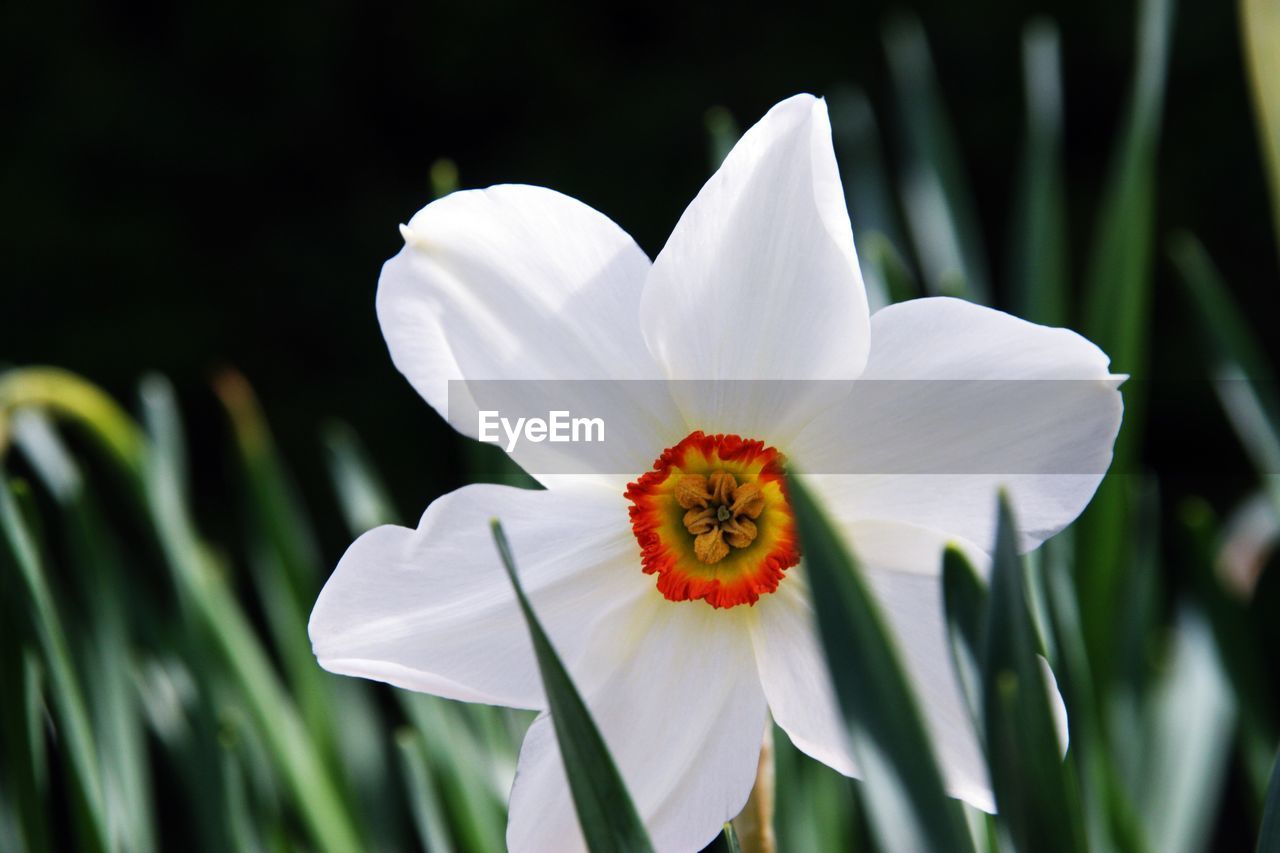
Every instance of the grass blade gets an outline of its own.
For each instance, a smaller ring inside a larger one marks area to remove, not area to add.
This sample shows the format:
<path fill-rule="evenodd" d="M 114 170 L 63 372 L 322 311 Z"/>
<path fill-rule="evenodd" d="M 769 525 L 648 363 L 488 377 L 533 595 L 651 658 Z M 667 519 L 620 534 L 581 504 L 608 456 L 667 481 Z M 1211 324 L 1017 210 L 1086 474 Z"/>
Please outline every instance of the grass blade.
<path fill-rule="evenodd" d="M 926 282 L 931 294 L 962 296 L 978 303 L 990 301 L 989 277 L 976 211 L 957 144 L 938 89 L 937 80 L 925 33 L 917 18 L 903 14 L 893 18 L 885 28 L 884 37 L 901 120 L 905 146 L 902 194 L 908 223 Z"/>
<path fill-rule="evenodd" d="M 0 819 L 0 848 L 38 853 L 51 849 L 46 808 L 48 793 L 48 772 L 44 720 L 44 683 L 43 670 L 37 650 L 29 643 L 23 614 L 17 610 L 19 595 L 14 578 L 0 557 L 0 682 L 6 686 L 6 701 L 0 710 L 0 806 L 8 810 Z"/>
<path fill-rule="evenodd" d="M 1051 22 L 1043 20 L 1029 24 L 1023 35 L 1023 63 L 1027 118 L 1023 156 L 1014 204 L 1010 279 L 1015 313 L 1034 322 L 1054 326 L 1066 326 L 1069 320 L 1067 304 L 1068 256 L 1065 185 L 1062 160 L 1062 99 L 1061 60 L 1058 30 Z"/>
<path fill-rule="evenodd" d="M 10 483 L 5 480 L 0 486 L 0 552 L 16 571 L 25 589 L 26 600 L 49 678 L 49 694 L 59 730 L 79 814 L 78 829 L 89 849 L 99 851 L 111 850 L 111 838 L 102 790 L 102 779 L 84 695 L 72 661 L 62 621 L 49 586 L 43 560 L 19 502 L 31 495 L 23 483 Z"/>
<path fill-rule="evenodd" d="M 725 106 L 713 106 L 705 113 L 704 122 L 707 134 L 709 172 L 714 172 L 719 168 L 740 137 L 741 132 L 731 112 Z"/>
<path fill-rule="evenodd" d="M 247 380 L 239 373 L 227 369 L 215 379 L 215 390 L 227 412 L 232 425 L 241 467 L 248 490 L 247 501 L 253 518 L 260 522 L 258 533 L 277 554 L 299 605 L 310 606 L 318 592 L 320 558 L 314 535 L 291 483 L 283 468 L 267 423 L 259 404 Z"/>
<path fill-rule="evenodd" d="M 1057 652 L 1056 676 L 1061 693 L 1071 712 L 1068 720 L 1071 747 L 1067 758 L 1075 767 L 1082 784 L 1082 807 L 1089 850 L 1099 853 L 1137 848 L 1137 829 L 1125 791 L 1118 781 L 1102 718 L 1096 685 L 1084 640 L 1078 600 L 1070 571 L 1073 559 L 1072 529 L 1068 529 L 1045 544 L 1041 549 L 1044 587 L 1050 629 Z"/>
<path fill-rule="evenodd" d="M 1264 798 L 1277 737 L 1273 719 L 1274 691 L 1263 651 L 1256 640 L 1256 630 L 1250 610 L 1240 599 L 1226 590 L 1214 569 L 1214 556 L 1218 531 L 1215 514 L 1207 502 L 1198 498 L 1185 500 L 1180 507 L 1180 516 L 1186 535 L 1186 550 L 1191 554 L 1192 580 L 1197 600 L 1214 633 L 1220 663 L 1226 671 L 1233 690 L 1238 714 L 1239 743 L 1247 778 L 1252 788 L 1254 804 L 1260 805 Z"/>
<path fill-rule="evenodd" d="M 1267 791 L 1267 796 L 1256 849 L 1258 853 L 1280 853 L 1280 756 L 1274 763 L 1270 781 Z"/>
<path fill-rule="evenodd" d="M 741 849 L 737 833 L 732 823 L 725 823 L 722 834 L 725 850 L 729 853 L 741 853 Z"/>
<path fill-rule="evenodd" d="M 1112 356 L 1114 369 L 1137 375 L 1145 374 L 1145 352 L 1150 306 L 1156 165 L 1173 17 L 1173 0 L 1142 0 L 1139 14 L 1135 76 L 1126 109 L 1124 126 L 1118 139 L 1096 227 L 1087 276 L 1086 328 L 1091 338 Z"/>
<path fill-rule="evenodd" d="M 229 793 L 220 775 L 209 770 L 221 766 L 228 731 L 218 695 L 226 691 L 215 690 L 212 684 L 226 678 L 221 663 L 215 655 L 192 644 L 187 653 L 196 662 L 193 667 L 171 654 L 145 659 L 138 668 L 137 679 L 144 715 L 175 777 L 176 785 L 160 788 L 161 792 L 172 792 L 179 787 L 191 810 L 188 817 L 187 833 L 205 849 L 234 849 L 228 817 L 233 807 L 227 801 Z M 166 646 L 181 645 L 184 638 L 179 634 Z"/>
<path fill-rule="evenodd" d="M 1280 402 L 1275 399 L 1275 374 L 1257 335 L 1241 309 L 1233 301 L 1229 287 L 1201 242 L 1188 231 L 1178 231 L 1168 240 L 1168 253 L 1195 315 L 1201 322 L 1217 367 L 1233 364 L 1257 387 L 1260 395 L 1266 395 L 1266 409 L 1272 413 L 1273 420 L 1280 420 Z"/>
<path fill-rule="evenodd" d="M 225 793 L 224 801 L 226 806 L 225 821 L 228 835 L 235 849 L 242 851 L 265 851 L 266 847 L 260 837 L 260 822 L 254 818 L 250 804 L 251 799 L 245 774 L 232 748 L 224 748 L 219 757 L 221 780 Z"/>
<path fill-rule="evenodd" d="M 143 384 L 142 399 L 150 436 L 144 466 L 144 489 L 158 538 L 183 606 L 207 630 L 217 652 L 235 682 L 288 786 L 318 849 L 340 851 L 364 848 L 338 787 L 309 737 L 295 706 L 276 675 L 261 644 L 221 573 L 213 566 L 191 520 L 182 487 L 182 436 L 171 390 L 164 381 L 154 376 Z"/>
<path fill-rule="evenodd" d="M 327 454 L 329 470 L 344 518 L 351 533 L 357 536 L 379 525 L 397 523 L 397 515 L 387 494 L 354 430 L 347 423 L 332 421 L 322 431 L 322 442 Z"/>
<path fill-rule="evenodd" d="M 408 727 L 396 734 L 396 745 L 400 758 L 402 774 L 407 785 L 415 824 L 424 849 L 437 853 L 453 853 L 453 846 L 435 782 L 425 760 L 424 751 L 418 733 Z"/>
<path fill-rule="evenodd" d="M 392 788 L 388 749 L 365 685 L 324 672 L 316 663 L 307 635 L 307 614 L 319 591 L 320 557 L 315 536 L 252 388 L 241 374 L 228 370 L 220 375 L 214 385 L 232 423 L 245 488 L 251 539 L 256 545 L 250 562 L 275 644 L 313 740 L 334 771 L 335 778 L 345 782 L 377 847 L 391 846 L 386 833 L 398 825 L 400 799 Z"/>
<path fill-rule="evenodd" d="M 118 541 L 112 536 L 86 480 L 49 421 L 37 411 L 26 410 L 13 419 L 15 441 L 60 508 L 63 520 L 60 530 L 79 595 L 77 659 L 81 662 L 94 736 L 101 759 L 104 802 L 113 845 L 141 853 L 155 848 L 150 766 L 133 674 L 133 644 L 129 624 L 132 615 L 147 620 L 136 595 L 132 599 L 133 615 L 123 593 L 129 588 Z"/>
<path fill-rule="evenodd" d="M 854 755 L 865 775 L 863 788 L 869 801 L 868 816 L 883 849 L 973 850 L 959 803 L 948 797 L 915 699 L 884 620 L 849 547 L 794 474 L 788 481 L 797 522 L 820 635 L 835 690 L 850 731 Z"/>
<path fill-rule="evenodd" d="M 1143 729 L 1147 736 L 1144 782 L 1138 789 L 1138 810 L 1144 820 L 1149 849 L 1169 853 L 1189 853 L 1205 849 L 1222 793 L 1235 719 L 1235 703 L 1207 622 L 1195 611 L 1185 611 L 1177 620 L 1169 669 L 1151 696 Z"/>
<path fill-rule="evenodd" d="M 1040 643 L 1029 608 L 1024 565 L 1017 552 L 1015 524 L 1005 496 L 999 497 L 999 513 L 983 658 L 983 700 L 987 753 L 999 815 L 1019 850 L 1056 851 L 1077 851 L 1086 849 L 1076 792 L 1063 756 L 1040 650 Z"/>
<path fill-rule="evenodd" d="M 530 633 L 557 738 L 579 820 L 588 847 L 595 853 L 603 851 L 652 851 L 652 845 L 618 770 L 586 706 L 540 624 L 521 586 L 510 547 L 499 522 L 496 518 L 491 524 L 495 543 L 513 587 Z"/>
<path fill-rule="evenodd" d="M 1214 362 L 1214 390 L 1229 420 L 1249 455 L 1276 510 L 1280 516 L 1280 402 L 1277 398 L 1275 374 L 1257 337 L 1238 306 L 1232 301 L 1229 288 L 1201 243 L 1189 233 L 1181 232 L 1170 239 L 1169 253 L 1187 295 L 1207 337 Z"/>
<path fill-rule="evenodd" d="M 1095 225 L 1095 235 L 1086 272 L 1085 334 L 1112 357 L 1112 371 L 1146 377 L 1147 337 L 1151 324 L 1155 175 L 1173 17 L 1173 0 L 1140 0 L 1135 70 L 1121 131 L 1112 155 L 1111 169 Z M 1099 680 L 1108 681 L 1110 635 L 1118 619 L 1119 595 L 1115 585 L 1123 576 L 1132 526 L 1131 491 L 1126 475 L 1134 470 L 1143 426 L 1145 405 L 1142 382 L 1130 383 L 1124 389 L 1125 414 L 1114 452 L 1110 475 L 1105 477 L 1080 526 L 1080 569 L 1077 579 L 1082 600 L 1091 604 L 1082 610 L 1087 643 Z"/>
<path fill-rule="evenodd" d="M 410 782 L 410 810 L 420 834 L 438 835 L 446 831 L 450 818 L 461 849 L 499 849 L 504 845 L 505 808 L 518 743 L 505 728 L 506 715 L 520 713 L 481 705 L 465 705 L 426 695 L 397 690 L 394 694 L 416 732 L 401 732 L 396 741 L 402 770 Z M 333 421 L 323 430 L 322 439 L 327 452 L 331 478 L 349 531 L 355 537 L 380 524 L 397 523 L 397 516 L 381 480 L 353 429 L 343 423 Z M 429 839 L 424 841 L 430 850 L 445 849 Z M 421 800 L 424 795 L 433 798 L 434 805 Z"/>
<path fill-rule="evenodd" d="M 439 158 L 431 163 L 428 174 L 429 184 L 433 197 L 438 199 L 458 190 L 460 186 L 460 177 L 459 168 L 456 162 L 449 158 Z"/>
<path fill-rule="evenodd" d="M 1270 0 L 1240 0 L 1240 22 L 1247 76 L 1253 98 L 1258 135 L 1270 184 L 1273 224 L 1276 231 L 1276 247 L 1280 251 L 1280 6 Z"/>
<path fill-rule="evenodd" d="M 974 720 L 981 729 L 983 716 L 982 671 L 987 613 L 987 588 L 960 549 L 948 546 L 943 557 L 943 579 L 944 599 L 953 658 L 958 678 L 967 698 Z"/>
<path fill-rule="evenodd" d="M 902 235 L 884 161 L 879 129 L 869 98 L 859 88 L 834 92 L 828 99 L 834 142 L 846 195 L 846 202 L 854 230 L 861 270 L 867 291 L 869 306 L 872 313 L 890 302 L 902 301 L 916 294 L 915 284 L 896 247 L 908 245 Z"/>
<path fill-rule="evenodd" d="M 111 397 L 81 377 L 64 370 L 48 367 L 28 367 L 0 373 L 0 457 L 4 454 L 9 442 L 9 422 L 13 414 L 23 408 L 44 410 L 56 417 L 70 420 L 106 451 L 107 456 L 132 475 L 138 474 L 143 456 L 143 438 L 136 425 Z"/>
<path fill-rule="evenodd" d="M 481 727 L 468 725 L 495 709 L 478 706 L 465 706 L 429 695 L 397 691 L 397 698 L 419 735 L 428 767 L 433 771 L 461 848 L 472 850 L 502 849 L 505 844 L 506 799 L 510 789 L 510 774 L 496 772 L 502 746 L 510 746 L 510 764 L 514 764 L 514 746 L 501 739 L 482 740 L 476 731 Z"/>
<path fill-rule="evenodd" d="M 792 744 L 788 736 L 775 724 L 773 737 L 775 748 L 775 769 L 778 801 L 775 819 L 779 851 L 799 850 L 817 853 L 857 853 L 875 849 L 862 816 L 857 784 L 819 762 L 813 761 Z"/>

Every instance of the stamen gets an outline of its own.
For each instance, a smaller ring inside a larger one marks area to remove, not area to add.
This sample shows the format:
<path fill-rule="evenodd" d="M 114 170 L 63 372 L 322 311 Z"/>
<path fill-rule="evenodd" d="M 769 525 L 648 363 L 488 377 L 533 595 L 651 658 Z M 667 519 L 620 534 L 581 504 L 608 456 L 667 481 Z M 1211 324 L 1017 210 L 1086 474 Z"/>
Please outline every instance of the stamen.
<path fill-rule="evenodd" d="M 737 486 L 736 480 L 732 474 L 723 470 L 718 470 L 711 473 L 707 480 L 712 492 L 712 500 L 718 503 L 727 504 L 731 502 L 731 498 Z"/>
<path fill-rule="evenodd" d="M 709 564 L 717 563 L 729 554 L 730 548 L 723 540 L 722 530 L 717 528 L 696 537 L 694 544 L 695 555 L 701 562 Z"/>
<path fill-rule="evenodd" d="M 739 517 L 728 522 L 721 527 L 727 542 L 732 546 L 738 548 L 745 548 L 756 538 L 758 530 L 754 522 L 747 518 Z"/>
<path fill-rule="evenodd" d="M 708 489 L 708 482 L 706 477 L 696 474 L 689 474 L 681 477 L 676 484 L 675 493 L 677 501 L 682 508 L 692 509 L 696 507 L 705 508 L 712 497 Z"/>
<path fill-rule="evenodd" d="M 711 509 L 691 509 L 685 515 L 683 521 L 686 528 L 691 534 L 698 535 L 708 532 L 716 526 L 717 512 Z"/>
<path fill-rule="evenodd" d="M 764 509 L 764 500 L 759 485 L 750 481 L 739 486 L 734 494 L 734 501 L 731 511 L 734 515 L 745 515 L 752 519 L 758 518 Z"/>
<path fill-rule="evenodd" d="M 752 519 L 760 517 L 764 507 L 764 500 L 758 485 L 753 482 L 738 484 L 733 474 L 719 468 L 706 476 L 695 474 L 684 475 L 677 481 L 674 493 L 678 504 L 687 511 L 682 519 L 686 530 L 695 537 L 694 552 L 698 560 L 706 564 L 714 564 L 728 556 L 732 548 L 747 548 L 759 533 Z"/>

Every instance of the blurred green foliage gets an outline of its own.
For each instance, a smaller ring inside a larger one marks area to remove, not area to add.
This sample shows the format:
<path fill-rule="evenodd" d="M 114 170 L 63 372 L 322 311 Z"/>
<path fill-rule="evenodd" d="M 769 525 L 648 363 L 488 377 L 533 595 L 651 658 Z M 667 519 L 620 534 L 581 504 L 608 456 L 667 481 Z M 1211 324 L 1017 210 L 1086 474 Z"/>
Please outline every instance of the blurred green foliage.
<path fill-rule="evenodd" d="M 990 757 L 1001 818 L 942 806 L 953 817 L 916 834 L 981 849 L 1238 850 L 1277 848 L 1275 649 L 1277 572 L 1266 570 L 1280 533 L 1280 420 L 1274 383 L 1276 339 L 1261 322 L 1259 291 L 1274 289 L 1280 185 L 1275 178 L 1280 30 L 1265 2 L 1173 9 L 1171 0 L 1142 0 L 1134 16 L 1125 4 L 1073 7 L 1027 23 L 996 2 L 889 17 L 861 6 L 840 13 L 845 26 L 805 24 L 804 51 L 766 47 L 728 98 L 716 64 L 752 43 L 750 22 L 725 23 L 738 46 L 695 43 L 719 18 L 664 35 L 654 22 L 596 12 L 562 35 L 520 18 L 488 21 L 494 55 L 510 47 L 533 79 L 504 77 L 503 64 L 461 55 L 442 35 L 478 22 L 459 9 L 301 12 L 172 10 L 149 23 L 7 7 L 4 36 L 46 27 L 47 56 L 18 43 L 7 54 L 28 72 L 0 169 L 0 189 L 26 204 L 5 234 L 4 358 L 71 365 L 118 395 L 145 362 L 179 378 L 186 418 L 168 381 L 150 375 L 128 407 L 82 377 L 52 368 L 15 368 L 0 376 L 0 850 L 502 849 L 506 798 L 527 713 L 460 704 L 329 675 L 316 666 L 306 638 L 306 617 L 342 543 L 496 464 L 450 434 L 391 372 L 371 316 L 376 262 L 395 251 L 394 227 L 430 194 L 474 183 L 535 177 L 616 214 L 651 250 L 744 123 L 793 89 L 826 87 L 865 278 L 876 302 L 951 292 L 1090 334 L 1131 378 L 1116 464 L 1082 522 L 1023 560 L 999 547 L 990 591 L 953 552 L 944 566 L 955 657 Z M 776 830 L 781 850 L 869 850 L 893 847 L 878 810 L 891 800 L 917 818 L 938 796 L 936 776 L 903 746 L 911 716 L 880 720 L 850 689 L 841 693 L 852 729 L 886 739 L 900 791 L 845 779 L 805 757 L 776 733 Z M 863 652 L 880 642 L 873 603 L 856 587 L 856 546 L 831 534 L 825 550 L 835 605 L 855 610 Z M 1061 764 L 1051 754 L 1037 655 L 1051 663 L 1070 714 L 1070 748 Z M 861 674 L 883 697 L 902 687 L 889 652 L 830 658 L 837 681 Z M 194 389 L 214 354 L 249 368 L 286 440 L 279 445 L 247 380 L 223 369 L 210 396 Z M 659 44 L 698 58 L 646 66 L 621 82 L 598 52 L 649 57 Z M 338 55 L 364 37 L 380 62 L 338 82 Z M 217 78 L 228 45 L 249 56 L 244 77 Z M 200 31 L 191 57 L 173 56 L 165 38 Z M 474 100 L 472 88 L 534 115 Z"/>

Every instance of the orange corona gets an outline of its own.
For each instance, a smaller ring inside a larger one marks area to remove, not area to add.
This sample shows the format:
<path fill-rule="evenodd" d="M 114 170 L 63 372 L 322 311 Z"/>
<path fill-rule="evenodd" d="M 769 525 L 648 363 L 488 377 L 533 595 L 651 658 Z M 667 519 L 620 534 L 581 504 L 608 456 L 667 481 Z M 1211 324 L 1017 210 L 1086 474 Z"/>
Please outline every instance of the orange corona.
<path fill-rule="evenodd" d="M 698 430 L 658 456 L 653 468 L 627 487 L 632 528 L 640 546 L 644 573 L 658 574 L 658 588 L 669 601 L 702 600 L 718 609 L 755 603 L 761 595 L 775 591 L 788 569 L 796 565 L 800 557 L 792 511 L 789 502 L 783 456 L 775 448 L 735 435 L 707 435 Z"/>

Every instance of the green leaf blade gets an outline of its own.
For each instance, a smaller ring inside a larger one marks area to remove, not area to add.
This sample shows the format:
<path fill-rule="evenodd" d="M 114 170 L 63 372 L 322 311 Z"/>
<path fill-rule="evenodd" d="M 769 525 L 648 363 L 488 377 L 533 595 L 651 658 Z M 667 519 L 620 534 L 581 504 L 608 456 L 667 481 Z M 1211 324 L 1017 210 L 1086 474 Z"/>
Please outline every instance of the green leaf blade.
<path fill-rule="evenodd" d="M 102 787 L 102 778 L 83 689 L 70 654 L 65 628 L 48 584 L 41 554 L 19 501 L 31 495 L 24 484 L 10 484 L 6 479 L 0 485 L 0 542 L 4 547 L 0 559 L 12 566 L 25 589 L 34 629 L 49 677 L 49 692 L 69 766 L 69 774 L 82 822 L 78 829 L 90 850 L 105 851 L 111 848 L 111 836 Z"/>
<path fill-rule="evenodd" d="M 93 490 L 50 422 L 42 413 L 31 409 L 14 418 L 14 440 L 61 511 L 60 537 L 64 543 L 81 604 L 74 617 L 79 629 L 73 643 L 84 679 L 85 693 L 102 772 L 104 804 L 114 845 L 141 853 L 155 849 L 153 795 L 143 726 L 133 681 L 131 618 L 146 619 L 138 602 L 126 599 L 129 582 L 120 545 L 108 528 Z"/>
<path fill-rule="evenodd" d="M 1006 497 L 1001 494 L 983 654 L 983 712 L 986 746 L 999 817 L 1007 826 L 1018 850 L 1078 852 L 1086 849 L 1077 796 L 1068 766 L 1064 762 L 1040 648 L 1040 642 L 1029 608 L 1024 564 L 1017 551 L 1017 530 Z"/>
<path fill-rule="evenodd" d="M 1269 0 L 1240 0 L 1240 22 L 1246 71 L 1253 98 L 1257 131 L 1269 180 L 1273 222 L 1276 236 L 1276 248 L 1280 251 L 1280 7 Z"/>
<path fill-rule="evenodd" d="M 885 28 L 884 37 L 892 80 L 895 86 L 905 145 L 902 192 L 907 220 L 930 294 L 960 296 L 983 304 L 990 300 L 991 288 L 976 209 L 957 142 L 939 91 L 939 86 L 924 30 L 917 18 L 903 14 L 894 17 Z"/>
<path fill-rule="evenodd" d="M 948 546 L 943 557 L 943 592 L 953 659 L 958 678 L 976 723 L 981 726 L 983 701 L 982 692 L 982 664 L 985 642 L 988 596 L 986 587 L 973 566 L 958 548 Z"/>
<path fill-rule="evenodd" d="M 173 391 L 164 379 L 154 376 L 144 382 L 141 393 L 148 438 L 143 466 L 143 489 L 161 549 L 177 591 L 179 602 L 206 631 L 213 652 L 226 666 L 287 785 L 318 849 L 341 851 L 366 848 L 342 793 L 317 744 L 310 738 L 297 707 L 277 675 L 249 619 L 224 578 L 211 563 L 208 553 L 196 530 L 186 501 L 184 439 Z"/>
<path fill-rule="evenodd" d="M 1113 371 L 1144 379 L 1147 375 L 1147 354 L 1153 296 L 1153 256 L 1157 161 L 1175 0 L 1141 0 L 1139 7 L 1135 67 L 1121 131 L 1116 140 L 1102 202 L 1094 222 L 1094 235 L 1085 276 L 1084 333 L 1111 357 Z M 1111 470 L 1081 521 L 1082 570 L 1077 578 L 1081 599 L 1092 603 L 1083 611 L 1087 646 L 1101 680 L 1109 678 L 1107 653 L 1113 640 L 1112 632 L 1119 618 L 1120 593 L 1115 585 L 1124 575 L 1123 567 L 1133 526 L 1129 478 L 1122 476 L 1134 470 L 1145 415 L 1144 385 L 1140 381 L 1124 387 L 1125 416 L 1116 443 Z"/>
<path fill-rule="evenodd" d="M 1062 158 L 1062 100 L 1061 60 L 1058 30 L 1051 22 L 1037 21 L 1026 28 L 1023 39 L 1023 62 L 1027 119 L 1023 157 L 1015 196 L 1010 278 L 1016 313 L 1031 321 L 1052 326 L 1068 326 L 1067 290 L 1068 284 L 1068 251 L 1066 197 Z"/>
<path fill-rule="evenodd" d="M 1268 787 L 1266 801 L 1256 849 L 1258 853 L 1280 853 L 1280 757 L 1274 763 L 1270 782 Z"/>
<path fill-rule="evenodd" d="M 1280 515 L 1280 401 L 1277 397 L 1275 373 L 1256 334 L 1241 309 L 1233 300 L 1226 282 L 1202 244 L 1190 233 L 1180 232 L 1169 241 L 1169 254 L 1197 319 L 1202 325 L 1214 363 L 1214 390 L 1225 413 L 1251 460 L 1269 497 Z"/>
<path fill-rule="evenodd" d="M 537 618 L 519 580 L 511 550 L 499 521 L 495 518 L 491 524 L 494 540 L 528 627 L 575 806 L 587 846 L 595 853 L 606 851 L 652 851 L 652 845 L 623 780 L 587 707 Z"/>
<path fill-rule="evenodd" d="M 884 849 L 926 849 L 965 851 L 974 849 L 958 802 L 948 797 L 917 703 L 884 620 L 849 548 L 794 473 L 789 479 L 790 496 L 798 525 L 819 631 L 836 694 L 849 727 L 854 753 L 863 771 L 872 826 Z"/>

